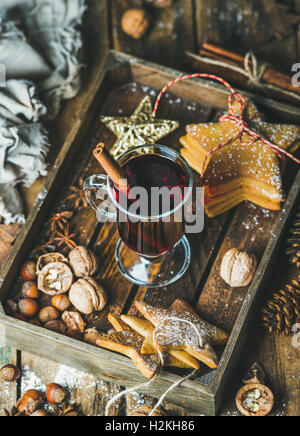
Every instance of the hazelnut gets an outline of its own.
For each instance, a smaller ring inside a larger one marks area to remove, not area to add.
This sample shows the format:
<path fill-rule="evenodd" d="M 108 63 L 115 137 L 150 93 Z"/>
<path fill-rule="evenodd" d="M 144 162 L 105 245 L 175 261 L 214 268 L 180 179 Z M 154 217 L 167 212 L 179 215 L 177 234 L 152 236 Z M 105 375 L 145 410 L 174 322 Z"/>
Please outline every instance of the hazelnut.
<path fill-rule="evenodd" d="M 11 317 L 19 320 L 25 322 L 27 322 L 27 320 L 24 315 L 23 315 L 19 313 L 14 313 L 16 314 L 12 314 Z"/>
<path fill-rule="evenodd" d="M 65 334 L 66 330 L 66 328 L 63 322 L 59 320 L 48 321 L 44 326 L 45 328 L 56 333 Z"/>
<path fill-rule="evenodd" d="M 247 253 L 235 248 L 228 251 L 225 255 L 222 262 L 220 274 L 223 279 L 226 283 L 232 287 L 244 287 L 249 285 L 252 281 L 256 272 L 258 264 L 257 258 L 252 254 Z"/>
<path fill-rule="evenodd" d="M 39 307 L 37 303 L 34 299 L 30 298 L 25 298 L 21 300 L 20 300 L 18 304 L 19 309 L 20 313 L 26 317 L 27 318 L 32 318 L 38 313 L 39 309 Z"/>
<path fill-rule="evenodd" d="M 69 328 L 65 334 L 70 338 L 78 340 L 80 340 L 81 342 L 82 338 L 82 334 L 80 332 L 70 329 Z"/>
<path fill-rule="evenodd" d="M 32 319 L 34 320 L 30 320 L 29 323 L 30 324 L 40 327 L 42 326 L 41 322 L 37 319 Z"/>
<path fill-rule="evenodd" d="M 63 294 L 59 295 L 57 295 L 53 297 L 51 302 L 53 306 L 61 312 L 63 312 L 69 309 L 71 305 L 71 303 L 67 295 Z"/>
<path fill-rule="evenodd" d="M 40 321 L 44 324 L 48 323 L 49 321 L 53 321 L 58 319 L 59 317 L 59 312 L 55 307 L 51 306 L 46 306 L 48 307 L 45 307 L 40 311 L 39 316 Z"/>
<path fill-rule="evenodd" d="M 246 416 L 266 416 L 272 411 L 274 404 L 274 398 L 273 394 L 270 389 L 265 386 L 261 384 L 247 384 L 242 388 L 241 388 L 236 397 L 236 403 L 237 407 L 242 414 Z"/>
<path fill-rule="evenodd" d="M 5 302 L 7 310 L 8 310 L 9 314 L 16 314 L 18 311 L 18 305 L 14 300 L 10 299 Z"/>
<path fill-rule="evenodd" d="M 61 386 L 58 384 L 52 383 L 47 386 L 46 391 L 46 397 L 47 401 L 51 404 L 60 404 L 65 400 L 67 393 L 65 389 Z"/>
<path fill-rule="evenodd" d="M 70 288 L 69 298 L 74 307 L 82 313 L 88 315 L 95 311 L 99 311 L 103 310 L 107 303 L 107 297 L 105 292 L 101 285 L 91 278 L 86 278 L 84 279 L 80 279 L 72 285 L 71 290 Z"/>
<path fill-rule="evenodd" d="M 98 266 L 98 261 L 94 253 L 90 250 L 82 246 L 78 246 L 69 253 L 69 263 L 76 277 L 80 277 L 78 278 L 93 276 L 97 272 Z"/>
<path fill-rule="evenodd" d="M 28 416 L 30 415 L 40 408 L 40 407 L 43 403 L 43 397 L 40 391 L 34 390 L 28 390 L 22 397 L 18 402 L 17 405 L 17 409 L 19 413 L 26 413 L 24 414 Z"/>
<path fill-rule="evenodd" d="M 82 318 L 80 314 L 77 312 L 71 312 L 65 311 L 62 316 L 62 320 L 67 328 L 74 331 L 81 333 L 83 333 L 85 329 L 85 323 Z"/>
<path fill-rule="evenodd" d="M 0 379 L 6 382 L 11 382 L 15 381 L 19 379 L 21 375 L 21 372 L 19 368 L 15 365 L 11 364 L 7 364 L 0 369 Z"/>
<path fill-rule="evenodd" d="M 22 265 L 20 273 L 21 277 L 24 281 L 32 281 L 36 279 L 36 263 L 33 261 L 27 261 Z"/>
<path fill-rule="evenodd" d="M 44 410 L 38 410 L 36 411 L 29 416 L 33 416 L 42 417 L 47 417 L 49 416 L 47 412 Z"/>
<path fill-rule="evenodd" d="M 163 8 L 170 7 L 172 5 L 173 1 L 174 0 L 147 0 L 147 4 L 148 3 L 157 8 Z"/>
<path fill-rule="evenodd" d="M 139 39 L 144 36 L 148 29 L 150 25 L 150 20 L 148 15 L 146 11 L 142 9 L 128 9 L 124 14 L 122 18 L 121 25 L 124 32 L 135 39 Z"/>
<path fill-rule="evenodd" d="M 101 336 L 99 332 L 95 329 L 94 328 L 90 328 L 90 329 L 85 330 L 84 335 L 84 342 L 85 342 L 91 345 L 97 345 L 97 341 Z"/>
<path fill-rule="evenodd" d="M 65 293 L 69 290 L 72 285 L 73 281 L 73 274 L 70 268 L 67 264 L 60 262 L 48 263 L 39 273 L 38 276 L 38 289 L 48 295 L 53 296 Z"/>
<path fill-rule="evenodd" d="M 36 283 L 32 281 L 27 281 L 23 284 L 21 291 L 23 296 L 26 297 L 36 299 L 39 297 L 39 292 Z"/>

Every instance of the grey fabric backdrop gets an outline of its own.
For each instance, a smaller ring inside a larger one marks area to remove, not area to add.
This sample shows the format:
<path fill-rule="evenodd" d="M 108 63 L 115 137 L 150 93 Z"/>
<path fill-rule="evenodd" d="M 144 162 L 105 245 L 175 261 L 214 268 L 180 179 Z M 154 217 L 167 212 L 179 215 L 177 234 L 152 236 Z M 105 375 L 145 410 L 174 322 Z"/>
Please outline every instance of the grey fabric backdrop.
<path fill-rule="evenodd" d="M 0 89 L 0 215 L 7 224 L 13 222 L 24 222 L 24 213 L 17 187 L 19 183 L 30 185 L 41 175 L 46 175 L 45 157 L 50 146 L 47 133 L 41 123 L 41 118 L 46 116 L 50 118 L 57 116 L 62 100 L 74 97 L 80 88 L 80 71 L 82 66 L 80 59 L 82 44 L 80 26 L 85 8 L 85 0 L 0 0 L 0 63 L 5 65 L 7 80 L 6 87 Z"/>

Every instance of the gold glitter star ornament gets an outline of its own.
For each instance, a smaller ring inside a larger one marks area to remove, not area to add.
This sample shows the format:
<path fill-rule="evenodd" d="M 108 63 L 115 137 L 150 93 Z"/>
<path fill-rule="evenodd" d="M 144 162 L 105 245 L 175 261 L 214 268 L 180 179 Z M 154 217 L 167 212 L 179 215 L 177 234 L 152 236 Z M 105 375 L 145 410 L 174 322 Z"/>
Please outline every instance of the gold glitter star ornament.
<path fill-rule="evenodd" d="M 116 159 L 118 157 L 130 149 L 137 146 L 153 144 L 157 144 L 159 140 L 174 131 L 179 127 L 179 123 L 176 121 L 156 119 L 153 115 L 153 110 L 151 100 L 149 96 L 146 96 L 139 105 L 132 116 L 128 117 L 123 117 L 101 116 L 101 120 L 118 138 L 112 149 L 111 153 Z"/>

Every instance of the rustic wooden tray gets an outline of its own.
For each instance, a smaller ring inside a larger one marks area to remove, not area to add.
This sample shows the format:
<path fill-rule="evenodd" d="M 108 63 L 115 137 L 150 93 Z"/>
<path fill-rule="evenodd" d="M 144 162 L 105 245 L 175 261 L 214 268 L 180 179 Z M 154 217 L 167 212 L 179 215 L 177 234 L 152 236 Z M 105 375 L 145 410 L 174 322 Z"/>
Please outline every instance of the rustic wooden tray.
<path fill-rule="evenodd" d="M 79 236 L 79 242 L 93 248 L 100 260 L 101 267 L 99 278 L 109 294 L 109 311 L 135 314 L 134 301 L 143 299 L 150 304 L 168 306 L 178 297 L 188 300 L 204 318 L 231 333 L 229 342 L 225 349 L 220 350 L 220 364 L 216 372 L 203 368 L 195 379 L 184 383 L 169 395 L 169 401 L 194 411 L 210 415 L 216 415 L 226 387 L 234 370 L 266 283 L 286 225 L 297 201 L 300 183 L 300 172 L 292 165 L 288 167 L 285 183 L 288 196 L 281 213 L 268 212 L 249 204 L 243 204 L 234 210 L 214 219 L 207 219 L 203 233 L 189 237 L 193 253 L 191 267 L 183 279 L 167 288 L 156 290 L 135 287 L 122 277 L 115 263 L 114 252 L 118 236 L 115 224 L 98 225 L 94 211 L 89 208 L 81 210 L 72 220 L 72 227 Z M 180 73 L 116 52 L 110 52 L 102 72 L 98 74 L 97 82 L 91 91 L 88 114 L 82 118 L 75 134 L 64 145 L 53 166 L 41 195 L 37 200 L 22 233 L 16 242 L 8 264 L 0 274 L 0 331 L 6 344 L 76 368 L 120 385 L 130 387 L 144 380 L 130 360 L 122 356 L 11 318 L 4 313 L 3 302 L 13 292 L 20 266 L 39 239 L 47 216 L 56 211 L 57 204 L 66 196 L 69 187 L 82 178 L 100 171 L 91 153 L 94 142 L 101 140 L 112 147 L 115 139 L 99 120 L 100 114 L 113 115 L 131 115 L 138 104 L 145 95 L 151 95 L 154 99 L 159 89 Z M 206 81 L 196 80 L 176 85 L 163 100 L 159 112 L 159 116 L 180 121 L 182 127 L 163 141 L 166 145 L 179 149 L 179 139 L 187 123 L 215 120 L 227 106 L 227 94 L 222 87 Z M 254 252 L 260 258 L 260 266 L 250 288 L 230 289 L 219 277 L 220 261 L 225 252 L 234 246 Z M 300 110 L 272 101 L 256 98 L 257 103 L 268 116 L 275 120 L 295 122 L 299 118 Z M 166 371 L 145 393 L 154 397 L 160 396 L 171 384 L 183 375 Z"/>

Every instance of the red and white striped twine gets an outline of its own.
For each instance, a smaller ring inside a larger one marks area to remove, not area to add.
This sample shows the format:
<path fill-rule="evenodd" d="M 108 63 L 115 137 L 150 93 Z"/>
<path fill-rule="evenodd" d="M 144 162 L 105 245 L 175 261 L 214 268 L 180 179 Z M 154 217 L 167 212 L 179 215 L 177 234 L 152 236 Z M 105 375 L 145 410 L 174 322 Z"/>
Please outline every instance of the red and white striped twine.
<path fill-rule="evenodd" d="M 246 101 L 244 96 L 236 91 L 229 83 L 219 76 L 203 73 L 196 73 L 183 76 L 181 76 L 169 82 L 160 92 L 157 98 L 153 112 L 153 117 L 156 117 L 160 102 L 162 98 L 168 89 L 179 82 L 196 78 L 201 78 L 208 79 L 219 82 L 227 88 L 230 93 L 228 100 L 228 113 L 222 116 L 219 121 L 226 121 L 235 124 L 239 129 L 238 135 L 232 138 L 224 144 L 220 144 L 210 151 L 205 158 L 202 171 L 202 175 L 204 173 L 208 159 L 217 151 L 238 139 L 242 140 L 243 133 L 246 133 L 253 140 L 248 143 L 242 143 L 243 145 L 252 146 L 255 142 L 260 141 L 266 146 L 270 148 L 274 151 L 282 158 L 287 157 L 289 158 L 298 164 L 300 164 L 300 160 L 298 159 L 287 151 L 263 137 L 249 127 L 243 119 L 243 113 L 246 106 Z M 235 100 L 240 104 L 240 115 L 235 114 L 233 107 Z"/>

